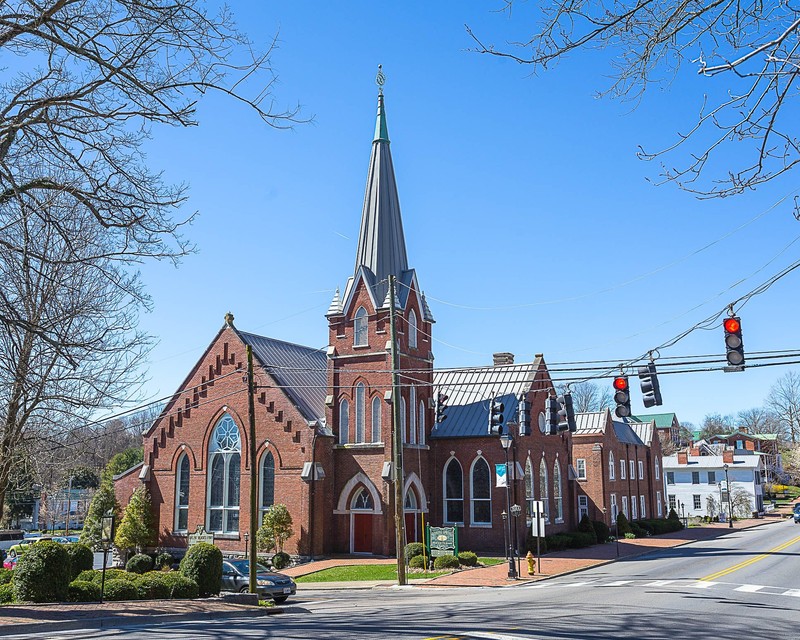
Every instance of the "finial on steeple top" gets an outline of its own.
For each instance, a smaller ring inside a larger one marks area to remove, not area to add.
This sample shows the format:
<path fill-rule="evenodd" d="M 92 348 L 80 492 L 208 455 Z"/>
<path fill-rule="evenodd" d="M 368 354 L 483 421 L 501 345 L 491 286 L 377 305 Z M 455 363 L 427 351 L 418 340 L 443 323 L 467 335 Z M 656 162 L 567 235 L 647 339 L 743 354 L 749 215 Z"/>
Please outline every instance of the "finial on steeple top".
<path fill-rule="evenodd" d="M 375 141 L 380 141 L 389 142 L 388 131 L 384 106 L 383 87 L 385 83 L 385 76 L 382 70 L 382 65 L 378 65 L 378 72 L 376 78 L 376 83 L 379 87 L 378 102 L 378 109 L 374 140 Z"/>
<path fill-rule="evenodd" d="M 231 312 L 227 312 L 224 317 L 225 323 L 229 326 L 233 327 L 234 317 L 234 316 Z"/>
<path fill-rule="evenodd" d="M 383 86 L 385 83 L 385 76 L 382 71 L 382 64 L 378 64 L 378 72 L 376 78 L 376 83 L 379 88 L 379 95 L 383 95 Z"/>

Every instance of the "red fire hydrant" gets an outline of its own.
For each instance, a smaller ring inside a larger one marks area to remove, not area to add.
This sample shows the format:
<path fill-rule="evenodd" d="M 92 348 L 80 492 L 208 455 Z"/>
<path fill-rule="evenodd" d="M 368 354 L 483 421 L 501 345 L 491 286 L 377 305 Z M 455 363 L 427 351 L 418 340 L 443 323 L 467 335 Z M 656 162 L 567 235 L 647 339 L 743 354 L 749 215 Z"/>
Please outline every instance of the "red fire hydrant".
<path fill-rule="evenodd" d="M 535 573 L 535 558 L 531 552 L 529 551 L 526 556 L 528 567 L 528 575 L 533 576 Z"/>

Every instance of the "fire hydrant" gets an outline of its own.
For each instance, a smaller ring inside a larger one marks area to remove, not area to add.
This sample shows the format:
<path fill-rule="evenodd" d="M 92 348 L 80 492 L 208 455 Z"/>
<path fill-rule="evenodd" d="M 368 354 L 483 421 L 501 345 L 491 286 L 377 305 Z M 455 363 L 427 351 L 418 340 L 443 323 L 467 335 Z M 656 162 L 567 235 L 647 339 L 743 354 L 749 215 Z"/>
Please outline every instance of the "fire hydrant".
<path fill-rule="evenodd" d="M 526 556 L 528 567 L 528 575 L 534 576 L 535 572 L 535 558 L 531 552 L 529 551 Z"/>

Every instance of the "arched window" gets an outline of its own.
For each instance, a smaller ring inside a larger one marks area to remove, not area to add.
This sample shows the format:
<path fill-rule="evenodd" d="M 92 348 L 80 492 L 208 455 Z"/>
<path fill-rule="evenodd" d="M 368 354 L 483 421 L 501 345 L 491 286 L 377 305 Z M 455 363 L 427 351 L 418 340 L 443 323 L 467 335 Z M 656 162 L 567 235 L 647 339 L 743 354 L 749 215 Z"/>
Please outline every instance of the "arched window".
<path fill-rule="evenodd" d="M 372 401 L 371 406 L 371 434 L 372 432 L 371 441 L 374 442 L 381 442 L 381 398 L 376 396 Z"/>
<path fill-rule="evenodd" d="M 364 307 L 360 307 L 356 312 L 354 322 L 354 346 L 364 346 L 368 345 L 368 317 L 366 309 Z"/>
<path fill-rule="evenodd" d="M 418 510 L 418 503 L 415 492 L 412 488 L 410 488 L 406 493 L 404 504 L 404 511 L 409 511 L 414 512 Z"/>
<path fill-rule="evenodd" d="M 471 519 L 472 524 L 491 524 L 491 485 L 489 468 L 488 464 L 484 458 L 480 457 L 474 461 L 471 472 L 471 506 L 472 508 Z"/>
<path fill-rule="evenodd" d="M 402 436 L 402 442 L 408 442 L 408 437 L 406 427 L 406 403 L 405 399 L 401 397 L 400 402 L 400 428 Z"/>
<path fill-rule="evenodd" d="M 549 491 L 547 466 L 543 457 L 540 462 L 539 477 L 540 493 L 539 498 L 543 503 L 544 515 L 546 523 L 550 521 L 549 502 Z"/>
<path fill-rule="evenodd" d="M 419 440 L 418 440 L 420 444 L 425 444 L 426 439 L 425 426 L 425 405 L 424 400 L 421 400 L 419 404 L 419 415 L 418 419 L 419 435 Z"/>
<path fill-rule="evenodd" d="M 418 342 L 417 333 L 418 335 L 417 317 L 413 309 L 409 312 L 408 321 L 408 330 L 409 334 L 408 339 L 408 343 L 410 348 L 417 348 Z"/>
<path fill-rule="evenodd" d="M 207 531 L 223 533 L 238 533 L 239 517 L 240 471 L 241 459 L 241 446 L 239 429 L 230 415 L 225 414 L 218 423 L 212 435 L 209 450 L 209 468 L 211 472 L 209 478 Z"/>
<path fill-rule="evenodd" d="M 555 522 L 558 523 L 563 522 L 563 503 L 562 496 L 561 467 L 557 459 L 554 464 L 553 477 L 553 492 L 555 511 Z"/>
<path fill-rule="evenodd" d="M 340 444 L 347 444 L 349 441 L 349 404 L 347 400 L 343 400 L 340 402 L 339 423 L 339 440 Z"/>
<path fill-rule="evenodd" d="M 615 480 L 615 463 L 614 456 L 612 450 L 609 453 L 609 480 Z"/>
<path fill-rule="evenodd" d="M 176 483 L 175 531 L 184 532 L 188 531 L 188 516 L 190 481 L 190 463 L 188 454 L 184 453 L 177 464 Z"/>
<path fill-rule="evenodd" d="M 416 387 L 412 386 L 410 389 L 410 400 L 409 407 L 410 405 L 409 420 L 409 431 L 410 443 L 415 444 L 417 441 L 416 418 Z"/>
<path fill-rule="evenodd" d="M 450 523 L 464 523 L 463 510 L 463 473 L 460 465 L 455 458 L 451 458 L 445 467 L 444 476 L 445 511 L 444 518 L 445 522 Z"/>
<path fill-rule="evenodd" d="M 354 495 L 351 501 L 351 510 L 363 511 L 367 510 L 372 512 L 374 509 L 374 502 L 370 493 L 365 487 L 361 486 Z"/>
<path fill-rule="evenodd" d="M 656 480 L 660 480 L 660 467 L 658 459 L 656 457 L 655 462 L 655 478 Z"/>
<path fill-rule="evenodd" d="M 263 516 L 274 504 L 275 466 L 275 460 L 271 451 L 267 451 L 262 457 L 261 467 L 260 471 L 261 479 L 259 511 L 259 527 L 263 522 Z"/>
<path fill-rule="evenodd" d="M 525 467 L 525 474 L 524 478 L 525 484 L 526 508 L 526 513 L 528 521 L 532 521 L 534 513 L 534 508 L 535 496 L 534 489 L 533 466 L 529 457 Z"/>
<path fill-rule="evenodd" d="M 363 383 L 359 383 L 356 387 L 355 392 L 355 418 L 356 422 L 355 437 L 355 443 L 361 443 L 365 442 L 365 386 Z"/>

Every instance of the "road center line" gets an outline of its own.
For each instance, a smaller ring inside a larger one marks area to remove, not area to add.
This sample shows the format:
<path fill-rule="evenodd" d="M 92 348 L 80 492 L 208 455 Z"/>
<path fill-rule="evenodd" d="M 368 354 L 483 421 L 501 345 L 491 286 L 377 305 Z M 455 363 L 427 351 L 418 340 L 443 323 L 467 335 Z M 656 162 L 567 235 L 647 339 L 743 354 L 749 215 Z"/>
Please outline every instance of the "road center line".
<path fill-rule="evenodd" d="M 701 578 L 700 581 L 711 581 L 720 578 L 768 557 L 773 554 L 783 550 L 795 544 L 800 541 L 800 535 L 766 552 L 755 556 L 747 560 L 743 561 L 728 568 L 706 576 Z"/>

